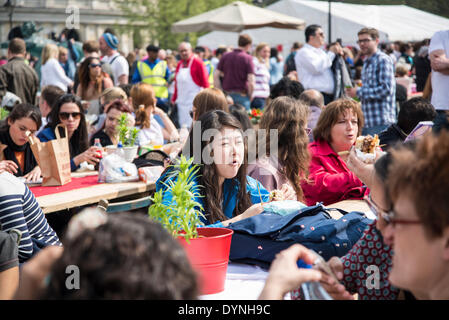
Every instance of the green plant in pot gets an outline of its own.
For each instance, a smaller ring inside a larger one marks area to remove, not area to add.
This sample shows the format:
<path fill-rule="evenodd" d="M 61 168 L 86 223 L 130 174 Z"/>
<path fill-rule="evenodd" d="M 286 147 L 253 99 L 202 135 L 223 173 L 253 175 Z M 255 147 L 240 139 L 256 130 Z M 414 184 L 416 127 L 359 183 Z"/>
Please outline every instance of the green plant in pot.
<path fill-rule="evenodd" d="M 153 203 L 148 212 L 151 218 L 160 222 L 165 229 L 180 241 L 186 251 L 192 266 L 198 273 L 202 295 L 223 291 L 225 281 L 231 241 L 233 230 L 225 228 L 215 228 L 205 227 L 201 221 L 203 208 L 202 204 L 197 199 L 201 198 L 200 186 L 194 180 L 198 176 L 200 169 L 199 165 L 195 164 L 193 158 L 188 159 L 182 155 L 173 166 L 164 183 L 165 189 L 156 192 L 152 198 Z M 170 203 L 163 203 L 164 192 L 169 192 L 173 195 Z"/>
<path fill-rule="evenodd" d="M 134 127 L 129 126 L 129 122 L 128 117 L 126 113 L 122 113 L 119 119 L 119 123 L 117 127 L 118 134 L 119 138 L 119 141 L 123 147 L 125 155 L 125 159 L 130 162 L 137 156 L 138 145 L 136 145 L 137 137 L 140 130 Z"/>

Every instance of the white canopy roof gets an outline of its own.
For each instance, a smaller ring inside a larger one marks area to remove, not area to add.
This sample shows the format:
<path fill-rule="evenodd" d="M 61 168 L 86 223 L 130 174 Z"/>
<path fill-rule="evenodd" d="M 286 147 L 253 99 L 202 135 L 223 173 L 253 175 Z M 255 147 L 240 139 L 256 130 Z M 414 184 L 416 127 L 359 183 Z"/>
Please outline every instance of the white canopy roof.
<path fill-rule="evenodd" d="M 449 19 L 420 10 L 404 5 L 363 5 L 332 2 L 332 41 L 340 38 L 345 45 L 355 45 L 357 38 L 357 32 L 364 27 L 373 27 L 379 30 L 381 42 L 401 40 L 406 41 L 420 41 L 426 38 L 430 38 L 436 31 L 449 29 Z M 327 35 L 328 30 L 328 1 L 294 0 L 281 0 L 267 7 L 268 9 L 305 20 L 307 25 L 314 24 L 320 24 Z M 284 54 L 289 51 L 294 40 L 304 43 L 304 31 L 291 30 L 287 31 L 273 28 L 260 28 L 262 29 L 245 30 L 241 32 L 251 35 L 255 44 L 262 41 L 274 46 L 281 44 L 284 48 Z M 199 38 L 198 44 L 214 48 L 220 45 L 237 45 L 238 33 L 224 32 L 211 32 Z"/>

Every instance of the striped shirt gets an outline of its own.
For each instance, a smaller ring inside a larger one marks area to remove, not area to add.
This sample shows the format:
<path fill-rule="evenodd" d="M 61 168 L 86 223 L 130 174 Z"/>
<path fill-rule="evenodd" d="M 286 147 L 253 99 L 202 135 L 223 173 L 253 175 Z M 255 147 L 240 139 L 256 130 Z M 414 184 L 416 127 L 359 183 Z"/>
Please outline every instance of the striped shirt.
<path fill-rule="evenodd" d="M 260 61 L 256 58 L 253 59 L 255 74 L 255 84 L 253 92 L 253 97 L 258 98 L 267 98 L 270 94 L 270 88 L 269 84 L 270 80 L 270 73 L 268 65 Z"/>
<path fill-rule="evenodd" d="M 369 128 L 382 125 L 388 125 L 396 122 L 396 113 L 395 98 L 396 84 L 394 74 L 394 68 L 393 63 L 390 57 L 381 51 L 377 51 L 370 57 L 364 61 L 362 72 L 362 86 L 357 91 L 357 96 L 360 98 L 365 121 L 365 127 Z"/>
<path fill-rule="evenodd" d="M 55 232 L 49 225 L 34 196 L 27 186 L 26 186 L 15 177 L 7 172 L 0 173 L 0 225 L 3 231 L 7 231 L 14 229 L 21 231 L 22 235 L 19 245 L 19 261 L 24 262 L 33 255 L 33 239 L 39 240 L 47 245 L 56 245 L 60 246 L 61 244 Z"/>

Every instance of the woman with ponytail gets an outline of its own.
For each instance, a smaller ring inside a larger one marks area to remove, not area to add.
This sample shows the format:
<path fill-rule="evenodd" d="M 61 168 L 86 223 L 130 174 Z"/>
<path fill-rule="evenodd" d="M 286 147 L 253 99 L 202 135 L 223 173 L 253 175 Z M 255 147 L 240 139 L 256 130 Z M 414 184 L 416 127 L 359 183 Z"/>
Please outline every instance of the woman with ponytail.
<path fill-rule="evenodd" d="M 140 130 L 138 136 L 139 145 L 146 145 L 150 144 L 155 145 L 164 145 L 164 140 L 171 141 L 175 141 L 179 140 L 178 131 L 166 113 L 161 109 L 156 106 L 156 99 L 154 90 L 150 84 L 140 83 L 133 86 L 130 93 L 132 98 L 133 106 L 136 118 L 136 127 Z M 163 128 L 154 117 L 156 115 L 162 118 Z"/>

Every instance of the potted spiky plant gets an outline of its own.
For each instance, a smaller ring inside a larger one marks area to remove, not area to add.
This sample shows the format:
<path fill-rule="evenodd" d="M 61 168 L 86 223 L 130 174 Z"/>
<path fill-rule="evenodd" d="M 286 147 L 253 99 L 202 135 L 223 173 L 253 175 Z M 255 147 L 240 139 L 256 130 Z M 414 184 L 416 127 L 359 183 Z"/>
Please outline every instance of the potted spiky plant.
<path fill-rule="evenodd" d="M 118 128 L 119 142 L 122 144 L 126 161 L 131 162 L 136 157 L 138 149 L 138 145 L 136 145 L 137 137 L 139 131 L 140 130 L 134 127 L 130 127 L 128 117 L 126 113 L 122 113 L 119 120 Z"/>
<path fill-rule="evenodd" d="M 165 188 L 155 193 L 152 199 L 153 203 L 149 209 L 149 217 L 160 222 L 166 230 L 174 236 L 182 244 L 186 251 L 193 268 L 197 271 L 202 294 L 210 294 L 223 291 L 229 257 L 231 240 L 233 232 L 231 229 L 205 227 L 201 220 L 203 207 L 196 199 L 201 197 L 200 187 L 195 181 L 200 169 L 198 165 L 193 163 L 193 158 L 188 159 L 182 155 L 172 167 L 171 171 L 164 183 Z M 164 203 L 163 198 L 164 192 L 171 192 L 172 198 L 169 203 Z"/>

